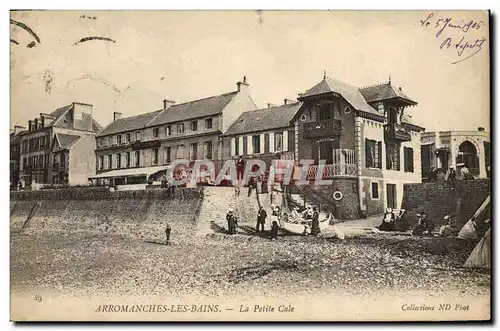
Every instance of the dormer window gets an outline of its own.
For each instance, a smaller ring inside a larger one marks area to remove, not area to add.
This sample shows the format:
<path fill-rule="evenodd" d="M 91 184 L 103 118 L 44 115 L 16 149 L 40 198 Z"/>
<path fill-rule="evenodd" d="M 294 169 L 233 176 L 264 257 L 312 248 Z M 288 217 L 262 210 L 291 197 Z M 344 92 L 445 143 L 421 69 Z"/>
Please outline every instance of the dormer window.
<path fill-rule="evenodd" d="M 334 118 L 331 110 L 331 105 L 330 103 L 326 103 L 319 106 L 319 114 L 318 116 L 320 121 L 322 120 L 326 120 Z"/>
<path fill-rule="evenodd" d="M 385 111 L 383 102 L 379 102 L 377 106 L 377 109 L 380 114 L 384 114 L 384 110 Z"/>
<path fill-rule="evenodd" d="M 179 134 L 183 134 L 184 132 L 184 125 L 185 124 L 181 123 L 177 125 L 177 133 Z"/>

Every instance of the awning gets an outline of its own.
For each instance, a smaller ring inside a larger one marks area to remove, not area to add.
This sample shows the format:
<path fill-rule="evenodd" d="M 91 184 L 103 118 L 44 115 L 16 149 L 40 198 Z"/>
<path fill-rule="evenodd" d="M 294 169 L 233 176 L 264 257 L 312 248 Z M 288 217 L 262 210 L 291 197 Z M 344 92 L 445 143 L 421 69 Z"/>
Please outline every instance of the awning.
<path fill-rule="evenodd" d="M 167 170 L 171 166 L 165 165 L 166 166 L 146 167 L 139 168 L 123 169 L 119 169 L 106 172 L 98 174 L 94 176 L 90 176 L 89 179 L 110 178 L 123 177 L 127 177 L 148 176 L 163 170 Z"/>
<path fill-rule="evenodd" d="M 435 144 L 435 142 L 434 141 L 431 141 L 427 142 L 421 143 L 421 146 L 426 146 Z"/>

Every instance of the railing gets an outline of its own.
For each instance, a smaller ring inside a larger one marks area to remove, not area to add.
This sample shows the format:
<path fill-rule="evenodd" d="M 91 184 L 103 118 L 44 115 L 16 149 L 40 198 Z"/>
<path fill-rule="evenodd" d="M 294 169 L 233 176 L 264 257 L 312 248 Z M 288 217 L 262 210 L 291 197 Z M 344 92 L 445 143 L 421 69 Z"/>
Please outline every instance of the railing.
<path fill-rule="evenodd" d="M 403 125 L 395 123 L 391 124 L 386 124 L 384 129 L 385 138 L 389 140 L 404 141 L 411 141 L 411 135 Z"/>
<path fill-rule="evenodd" d="M 331 179 L 337 177 L 355 177 L 357 174 L 356 155 L 354 150 L 346 149 L 334 149 L 333 152 L 333 164 L 324 164 L 321 179 Z M 317 174 L 319 165 L 313 165 L 308 168 L 307 180 L 312 180 L 316 179 Z"/>
<path fill-rule="evenodd" d="M 340 120 L 336 119 L 329 119 L 327 120 L 322 120 L 314 122 L 309 123 L 305 123 L 303 127 L 303 133 L 305 138 L 321 137 L 335 135 L 337 136 L 341 134 L 342 124 Z"/>

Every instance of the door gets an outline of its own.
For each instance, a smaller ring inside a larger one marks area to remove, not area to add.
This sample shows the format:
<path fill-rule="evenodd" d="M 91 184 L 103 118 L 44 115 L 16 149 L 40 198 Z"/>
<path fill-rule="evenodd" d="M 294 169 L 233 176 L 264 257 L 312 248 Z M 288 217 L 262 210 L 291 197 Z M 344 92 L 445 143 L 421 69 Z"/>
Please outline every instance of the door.
<path fill-rule="evenodd" d="M 388 184 L 386 185 L 387 199 L 387 207 L 395 209 L 396 207 L 396 185 L 394 184 Z"/>

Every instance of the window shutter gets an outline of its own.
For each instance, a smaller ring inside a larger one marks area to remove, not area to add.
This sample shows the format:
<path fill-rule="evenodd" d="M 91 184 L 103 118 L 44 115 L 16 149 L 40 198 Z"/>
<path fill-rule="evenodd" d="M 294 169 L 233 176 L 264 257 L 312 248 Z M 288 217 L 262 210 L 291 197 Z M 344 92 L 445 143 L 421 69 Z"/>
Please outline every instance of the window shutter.
<path fill-rule="evenodd" d="M 254 154 L 253 153 L 253 140 L 252 136 L 247 136 L 247 151 L 248 155 Z"/>
<path fill-rule="evenodd" d="M 413 150 L 412 148 L 408 148 L 409 160 L 409 170 L 410 172 L 414 172 L 414 161 Z"/>
<path fill-rule="evenodd" d="M 230 148 L 231 148 L 230 154 L 231 156 L 235 156 L 236 155 L 235 152 L 236 147 L 235 146 L 235 138 L 231 138 L 231 144 Z"/>
<path fill-rule="evenodd" d="M 288 131 L 284 131 L 282 136 L 283 138 L 282 146 L 283 146 L 282 148 L 284 152 L 287 152 L 288 150 Z"/>
<path fill-rule="evenodd" d="M 378 164 L 378 168 L 381 169 L 382 169 L 382 143 L 380 140 L 377 144 L 378 156 L 378 161 L 377 159 Z"/>
<path fill-rule="evenodd" d="M 259 142 L 260 146 L 259 145 L 260 150 L 259 151 L 261 154 L 265 152 L 265 141 L 264 134 L 260 134 Z"/>
<path fill-rule="evenodd" d="M 244 141 L 243 137 L 239 137 L 238 142 L 238 155 L 244 155 L 244 149 L 243 145 Z"/>
<path fill-rule="evenodd" d="M 370 160 L 370 149 L 369 142 L 371 142 L 367 139 L 365 139 L 365 166 L 367 167 L 371 167 Z"/>
<path fill-rule="evenodd" d="M 270 151 L 270 146 L 269 133 L 266 133 L 264 136 L 264 153 L 269 153 Z"/>
<path fill-rule="evenodd" d="M 270 149 L 270 153 L 274 153 L 275 149 L 275 136 L 273 132 L 272 131 L 269 135 Z"/>

